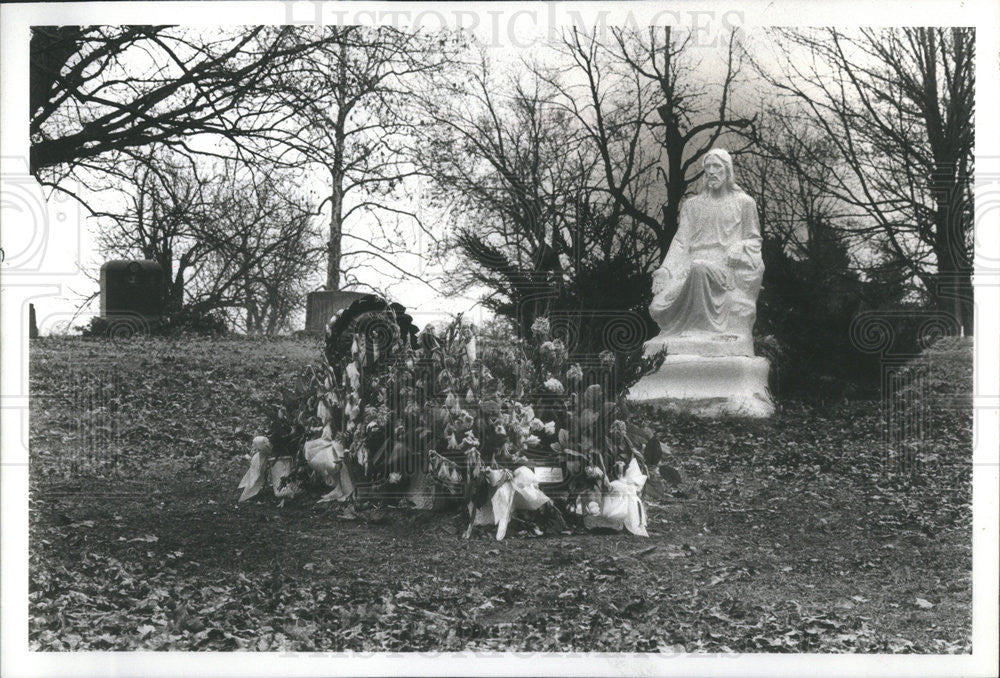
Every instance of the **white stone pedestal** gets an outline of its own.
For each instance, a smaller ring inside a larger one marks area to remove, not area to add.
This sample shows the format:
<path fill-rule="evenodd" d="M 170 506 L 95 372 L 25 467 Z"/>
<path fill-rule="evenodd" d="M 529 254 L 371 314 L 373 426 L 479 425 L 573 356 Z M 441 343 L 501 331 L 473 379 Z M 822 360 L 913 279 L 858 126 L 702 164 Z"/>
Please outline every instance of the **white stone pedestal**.
<path fill-rule="evenodd" d="M 658 371 L 643 378 L 629 390 L 628 399 L 635 403 L 652 404 L 660 408 L 706 417 L 738 416 L 760 418 L 770 417 L 775 411 L 768 387 L 769 360 L 758 356 L 708 356 L 689 354 L 668 355 Z"/>

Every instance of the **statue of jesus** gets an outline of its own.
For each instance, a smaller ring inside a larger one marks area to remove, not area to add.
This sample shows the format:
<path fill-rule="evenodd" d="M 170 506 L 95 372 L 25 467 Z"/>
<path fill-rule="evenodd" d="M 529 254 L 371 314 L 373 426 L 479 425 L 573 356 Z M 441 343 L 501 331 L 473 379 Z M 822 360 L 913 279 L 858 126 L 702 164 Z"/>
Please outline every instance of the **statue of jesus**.
<path fill-rule="evenodd" d="M 686 200 L 681 207 L 678 230 L 661 265 L 653 276 L 653 300 L 648 310 L 662 331 L 651 343 L 667 349 L 668 354 L 689 354 L 705 356 L 754 356 L 752 330 L 756 315 L 756 303 L 763 275 L 760 232 L 755 201 L 735 183 L 732 158 L 726 150 L 714 149 L 706 153 L 703 163 L 703 180 L 706 190 Z"/>
<path fill-rule="evenodd" d="M 654 273 L 650 314 L 660 327 L 660 334 L 643 345 L 647 356 L 666 350 L 666 356 L 658 371 L 644 376 L 629 391 L 630 400 L 701 416 L 731 416 L 770 417 L 775 410 L 768 386 L 769 362 L 765 357 L 755 356 L 752 332 L 764 269 L 761 254 L 761 238 L 755 201 L 735 184 L 731 155 L 723 149 L 712 149 L 703 159 L 703 182 L 706 189 L 683 203 L 677 232 L 659 269 Z"/>

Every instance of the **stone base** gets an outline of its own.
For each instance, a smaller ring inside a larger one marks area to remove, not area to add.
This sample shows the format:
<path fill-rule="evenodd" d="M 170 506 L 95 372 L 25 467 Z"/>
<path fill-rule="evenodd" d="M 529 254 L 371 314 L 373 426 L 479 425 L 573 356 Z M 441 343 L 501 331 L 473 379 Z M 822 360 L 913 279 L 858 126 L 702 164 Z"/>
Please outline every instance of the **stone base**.
<path fill-rule="evenodd" d="M 628 399 L 635 403 L 653 405 L 659 408 L 705 417 L 720 417 L 729 416 L 763 418 L 770 417 L 775 411 L 768 387 L 769 360 L 758 356 L 733 356 L 711 357 L 695 355 L 668 355 L 659 371 L 644 377 L 628 391 Z"/>
<path fill-rule="evenodd" d="M 644 343 L 644 355 L 652 355 L 662 350 L 666 350 L 668 355 L 690 355 L 710 357 L 729 356 L 741 356 L 754 357 L 754 348 L 752 335 L 748 333 L 742 335 L 734 334 L 722 334 L 702 332 L 691 332 L 678 335 L 668 335 L 661 332 L 661 334 Z"/>

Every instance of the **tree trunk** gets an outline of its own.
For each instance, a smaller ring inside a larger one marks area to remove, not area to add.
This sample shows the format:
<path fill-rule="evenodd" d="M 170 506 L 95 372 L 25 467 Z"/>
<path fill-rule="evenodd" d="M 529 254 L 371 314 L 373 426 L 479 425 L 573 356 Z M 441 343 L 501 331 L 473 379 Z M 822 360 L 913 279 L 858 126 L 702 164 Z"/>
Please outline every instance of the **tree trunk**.
<path fill-rule="evenodd" d="M 332 168 L 331 173 L 332 180 L 330 230 L 327 246 L 327 271 L 326 290 L 335 291 L 340 289 L 340 278 L 342 249 L 343 205 L 342 184 L 343 178 L 336 168 Z"/>
<path fill-rule="evenodd" d="M 930 127 L 936 159 L 930 180 L 930 188 L 935 201 L 933 218 L 934 236 L 933 246 L 937 263 L 936 289 L 932 290 L 938 310 L 946 314 L 952 321 L 956 330 L 961 330 L 965 336 L 973 336 L 973 316 L 972 259 L 966 243 L 966 232 L 971 228 L 967 219 L 966 190 L 962 182 L 954 149 L 950 147 L 934 148 L 942 141 L 933 139 L 933 130 L 940 130 L 940 124 Z"/>
<path fill-rule="evenodd" d="M 335 291 L 340 289 L 341 260 L 342 254 L 343 212 L 344 195 L 343 191 L 345 167 L 347 111 L 342 97 L 338 97 L 338 107 L 334 133 L 334 153 L 333 162 L 329 169 L 331 176 L 331 206 L 330 231 L 327 246 L 327 271 L 326 290 Z M 341 46 L 341 51 L 338 68 L 342 81 L 347 79 L 345 46 Z"/>
<path fill-rule="evenodd" d="M 963 237 L 959 225 L 951 223 L 948 210 L 940 208 L 936 216 L 937 226 L 935 250 L 937 262 L 936 288 L 933 292 L 938 310 L 950 318 L 956 329 L 960 329 L 965 336 L 972 336 L 974 332 L 974 314 L 973 291 L 971 270 L 966 253 L 961 250 L 963 241 L 954 239 Z"/>

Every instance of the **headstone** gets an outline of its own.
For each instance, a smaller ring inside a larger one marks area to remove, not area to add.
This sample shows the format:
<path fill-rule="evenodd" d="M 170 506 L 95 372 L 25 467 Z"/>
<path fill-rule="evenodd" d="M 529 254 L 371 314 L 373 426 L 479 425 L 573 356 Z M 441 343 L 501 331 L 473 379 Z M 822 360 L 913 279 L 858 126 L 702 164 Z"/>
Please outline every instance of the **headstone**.
<path fill-rule="evenodd" d="M 319 336 L 323 336 L 328 322 L 335 313 L 345 308 L 358 299 L 364 297 L 365 293 L 341 291 L 332 291 L 325 290 L 312 292 L 307 295 L 306 322 L 305 332 Z"/>
<path fill-rule="evenodd" d="M 761 237 L 754 200 L 735 184 L 731 157 L 727 152 L 717 148 L 704 156 L 706 190 L 683 203 L 678 230 L 663 262 L 654 275 L 650 314 L 660 327 L 660 334 L 643 345 L 647 356 L 666 350 L 667 356 L 660 370 L 642 379 L 628 391 L 631 400 L 700 416 L 770 417 L 775 410 L 768 388 L 769 360 L 754 354 L 752 330 L 756 316 L 756 305 L 764 270 L 761 255 Z"/>
<path fill-rule="evenodd" d="M 111 319 L 118 317 L 137 317 L 148 322 L 160 319 L 164 311 L 165 293 L 165 282 L 163 270 L 159 263 L 151 260 L 114 260 L 106 262 L 101 268 L 100 277 L 100 314 L 102 318 Z"/>

